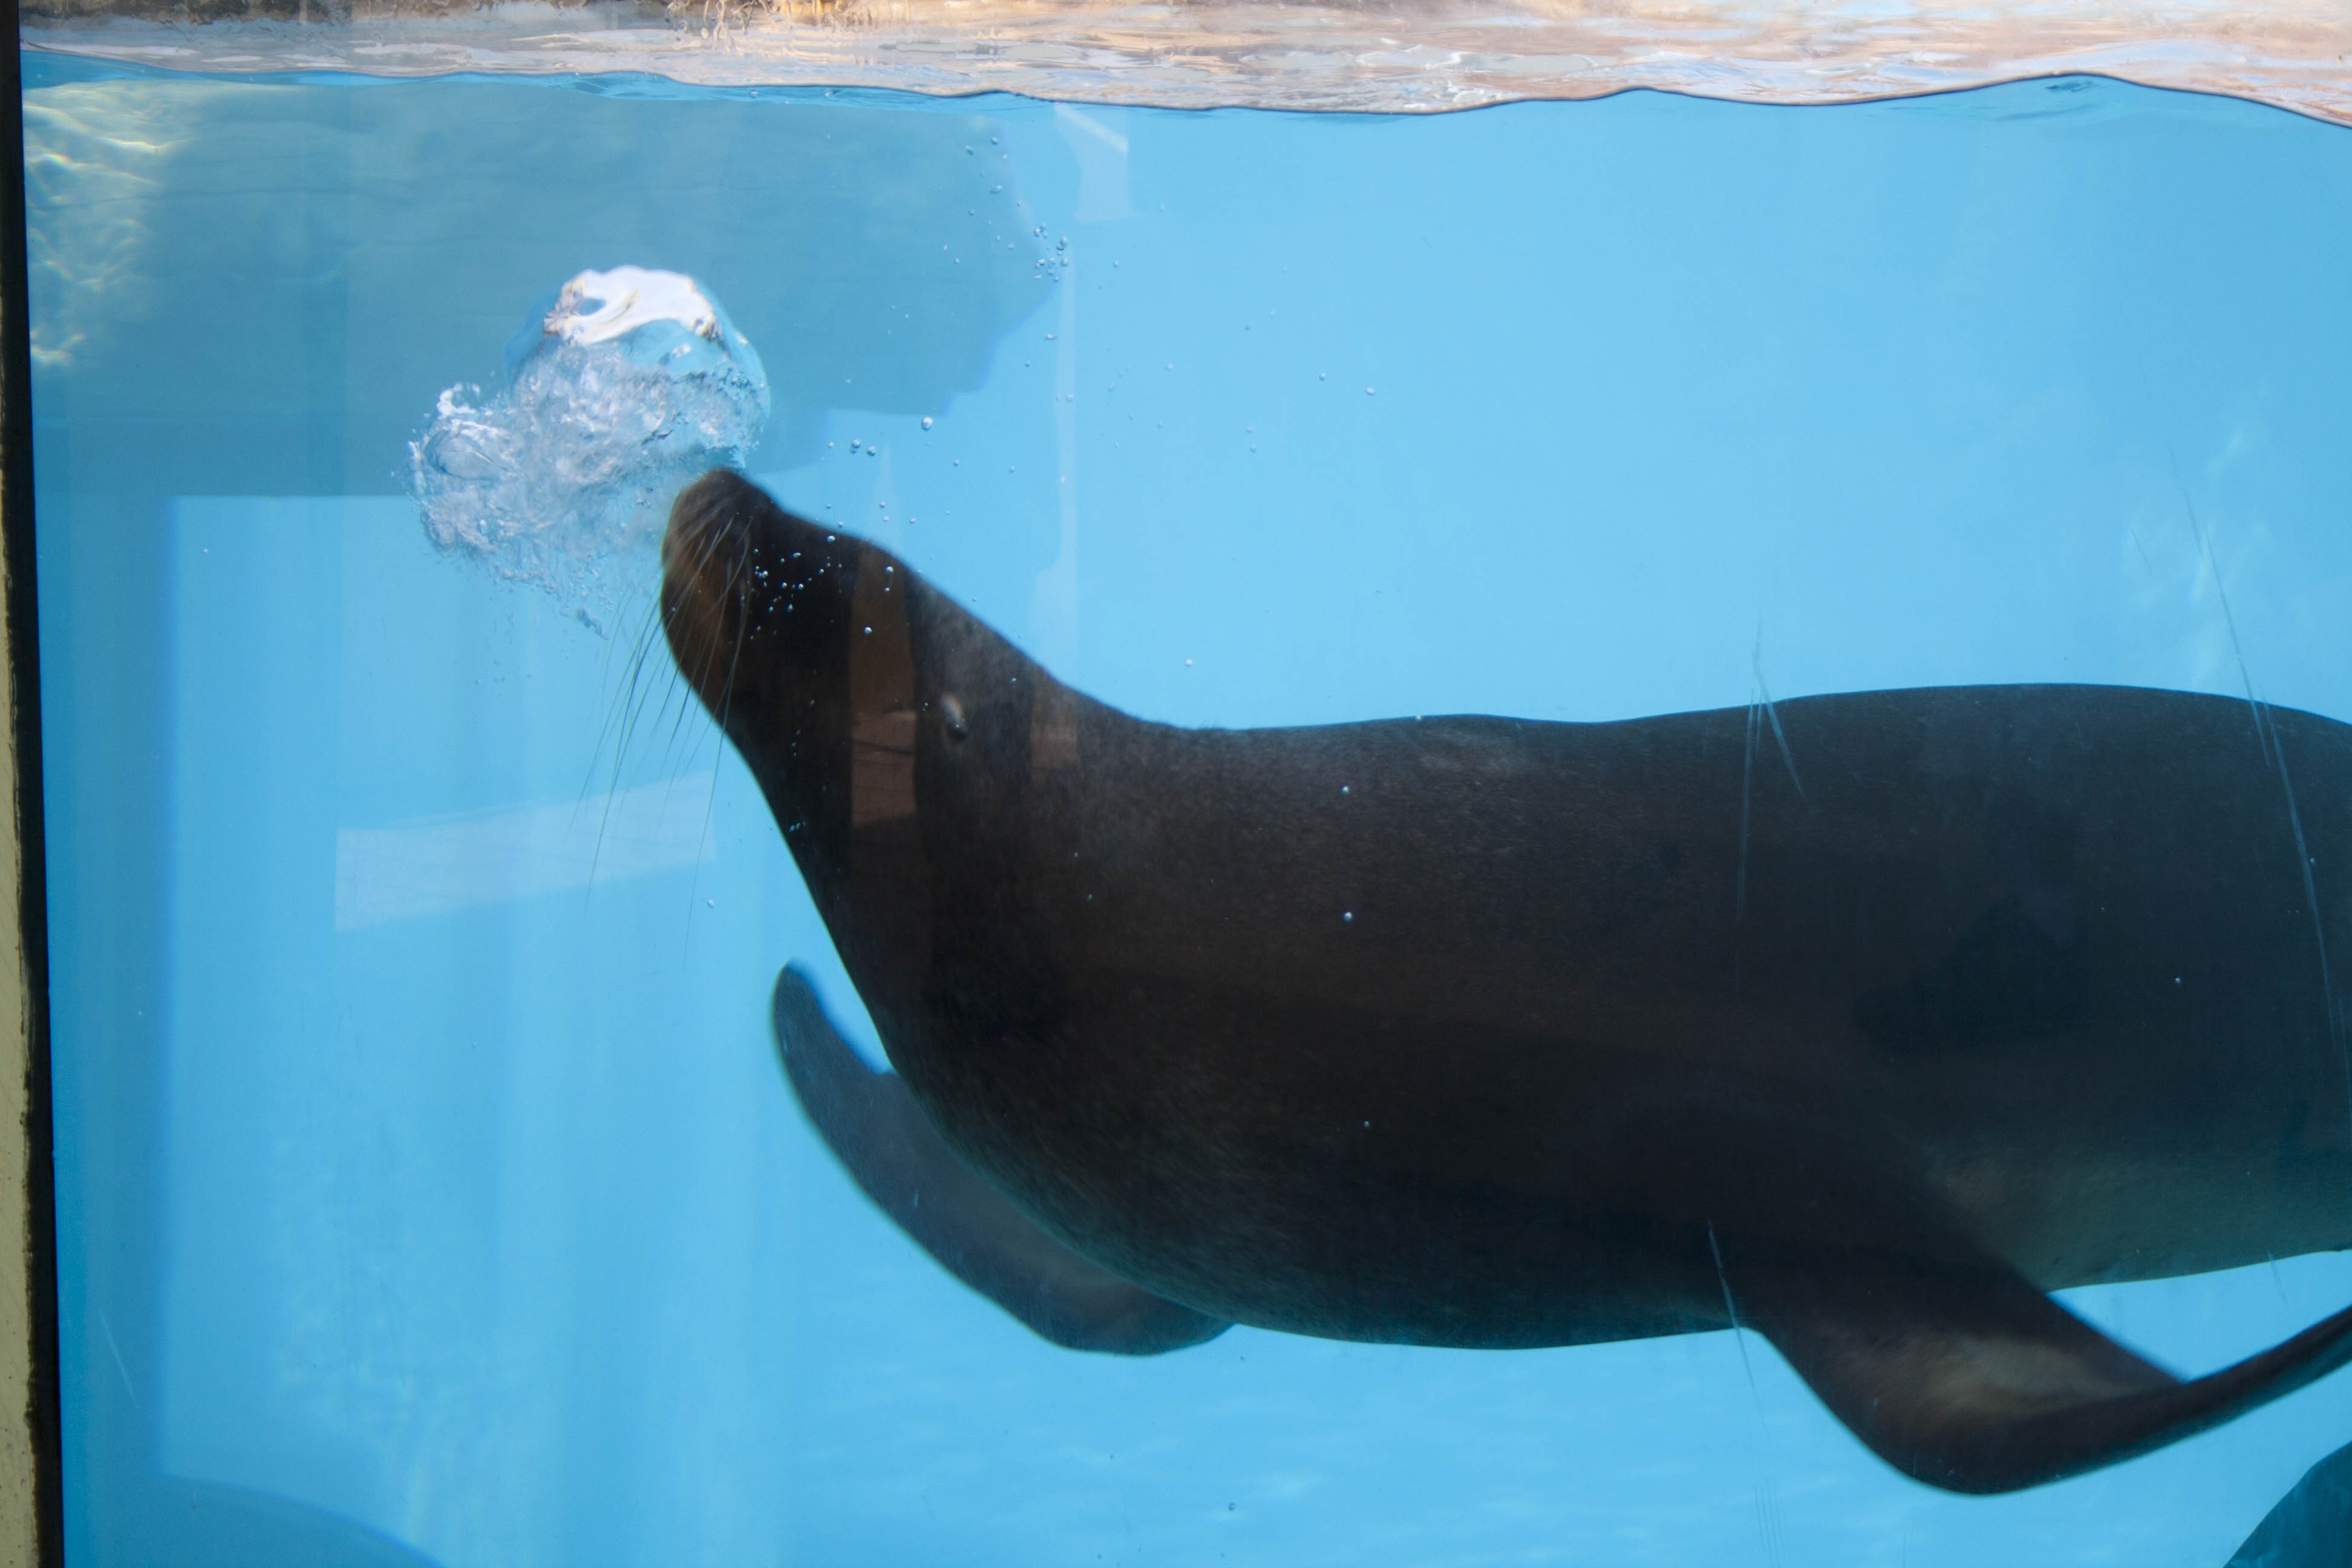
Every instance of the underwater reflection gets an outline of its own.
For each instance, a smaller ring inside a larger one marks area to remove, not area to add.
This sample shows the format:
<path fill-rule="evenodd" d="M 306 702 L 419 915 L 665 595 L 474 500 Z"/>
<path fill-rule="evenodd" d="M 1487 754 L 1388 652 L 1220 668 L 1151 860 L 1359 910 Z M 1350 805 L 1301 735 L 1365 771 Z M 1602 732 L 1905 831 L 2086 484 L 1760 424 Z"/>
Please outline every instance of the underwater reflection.
<path fill-rule="evenodd" d="M 665 543 L 664 623 L 679 666 L 755 774 L 897 1071 L 865 1069 L 790 971 L 776 992 L 778 1038 L 803 1107 L 866 1193 L 952 1271 L 1058 1343 L 1144 1354 L 1199 1342 L 1231 1323 L 1337 1339 L 1500 1350 L 1748 1327 L 1766 1336 L 1854 1435 L 1906 1475 L 1962 1492 L 2029 1487 L 2151 1450 L 2298 1388 L 2352 1358 L 2352 1310 L 2211 1376 L 2181 1382 L 2056 1305 L 2049 1289 L 2224 1268 L 2352 1240 L 2352 1088 L 2337 999 L 2348 909 L 2319 874 L 2352 850 L 2352 726 L 2239 700 L 2138 689 L 2044 685 L 1875 691 L 1594 725 L 1449 716 L 1286 730 L 1188 731 L 1134 720 L 1066 687 L 882 549 L 789 515 L 739 475 L 714 471 L 677 498 Z"/>

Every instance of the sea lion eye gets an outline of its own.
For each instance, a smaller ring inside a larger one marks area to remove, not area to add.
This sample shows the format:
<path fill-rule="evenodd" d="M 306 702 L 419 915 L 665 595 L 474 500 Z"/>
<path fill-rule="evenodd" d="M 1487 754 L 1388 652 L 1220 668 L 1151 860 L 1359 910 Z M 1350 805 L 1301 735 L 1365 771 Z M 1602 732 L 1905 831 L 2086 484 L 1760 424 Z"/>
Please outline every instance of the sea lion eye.
<path fill-rule="evenodd" d="M 968 734 L 963 710 L 958 699 L 951 694 L 942 696 L 940 700 L 940 710 L 945 728 L 950 739 L 961 742 Z"/>

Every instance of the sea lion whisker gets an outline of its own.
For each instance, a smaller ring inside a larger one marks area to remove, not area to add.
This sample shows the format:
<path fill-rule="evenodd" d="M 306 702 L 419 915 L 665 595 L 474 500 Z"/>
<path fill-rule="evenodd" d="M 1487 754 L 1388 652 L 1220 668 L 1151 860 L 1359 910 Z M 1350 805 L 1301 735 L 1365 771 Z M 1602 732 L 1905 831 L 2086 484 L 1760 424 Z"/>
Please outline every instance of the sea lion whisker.
<path fill-rule="evenodd" d="M 625 770 L 627 751 L 642 710 L 645 672 L 652 644 L 655 616 L 649 613 L 646 626 L 627 664 L 621 691 L 608 716 L 608 731 L 613 735 L 614 749 L 609 787 L 617 789 Z"/>
<path fill-rule="evenodd" d="M 719 605 L 734 598 L 736 610 L 735 647 L 730 657 L 728 682 L 722 690 L 730 694 L 749 602 L 742 586 L 750 574 L 751 549 L 749 540 L 732 529 L 714 529 L 708 548 L 703 552 L 701 568 L 706 568 L 718 561 L 719 534 L 731 535 L 736 557 L 725 566 L 723 577 L 711 599 Z M 704 639 L 701 679 L 694 682 L 698 691 L 714 672 L 719 650 L 717 639 Z M 714 703 L 706 700 L 723 732 L 725 726 L 725 700 Z"/>
<path fill-rule="evenodd" d="M 1770 697 L 1764 675 L 1761 657 L 1762 629 L 1759 621 L 1752 658 L 1756 693 L 1761 704 L 1799 798 L 1810 805 L 1776 706 Z"/>
<path fill-rule="evenodd" d="M 601 860 L 601 850 L 625 772 L 629 734 L 629 707 L 652 645 L 649 626 L 639 634 L 624 665 L 619 691 L 608 702 L 575 804 L 575 810 L 601 794 L 601 807 L 595 837 L 592 845 L 589 871 L 591 884 Z M 608 741 L 612 747 L 612 763 L 604 791 L 596 791 L 596 774 Z M 613 683 L 610 643 L 600 668 L 601 681 L 609 689 Z"/>
<path fill-rule="evenodd" d="M 602 758 L 606 742 L 612 739 L 620 706 L 617 701 L 607 701 L 604 721 L 600 724 L 583 787 L 583 797 L 593 785 L 595 770 Z M 621 666 L 622 673 L 618 683 L 625 690 L 632 670 L 641 664 L 649 650 L 649 639 L 642 634 L 632 642 Z M 599 687 L 610 693 L 615 685 L 613 661 L 620 640 L 606 638 L 599 668 Z"/>
<path fill-rule="evenodd" d="M 1725 1268 L 1720 1246 L 1713 1221 L 1709 1220 L 1705 1228 L 1724 1306 L 1748 1381 L 1753 1391 L 1757 1386 L 1748 1350 L 1744 1330 Z"/>
<path fill-rule="evenodd" d="M 2352 1131 L 2352 1044 L 2347 1044 L 2342 1014 L 2334 987 L 2320 906 L 2315 887 L 2315 874 L 2284 752 L 2283 740 L 2273 732 L 2273 751 L 2284 797 L 2306 904 L 2310 911 L 2324 1001 L 2326 1006 L 2331 1039 L 2336 1047 L 2343 1072 L 2347 1131 Z"/>
<path fill-rule="evenodd" d="M 668 667 L 653 711 L 651 722 L 657 725 L 674 700 L 679 708 L 665 739 L 661 761 L 666 767 L 673 762 L 694 705 L 687 700 L 687 688 L 683 673 L 673 660 Z M 655 631 L 666 628 L 666 609 L 662 595 L 657 590 L 649 605 L 645 626 L 646 646 L 649 652 Z M 698 573 L 715 549 L 721 530 L 706 530 L 698 546 L 703 553 L 694 568 Z"/>
<path fill-rule="evenodd" d="M 1751 700 L 1746 717 L 1741 784 L 1738 846 L 1736 864 L 1734 930 L 1732 942 L 1732 996 L 1735 1003 L 1739 999 L 1744 952 L 1745 915 L 1749 858 L 1754 763 L 1759 731 L 1759 720 L 1755 702 Z"/>
<path fill-rule="evenodd" d="M 737 594 L 738 605 L 727 676 L 720 689 L 724 697 L 713 714 L 721 734 L 728 731 L 736 695 L 736 685 L 750 620 L 749 585 L 751 546 L 747 536 L 741 542 L 740 552 L 726 586 Z"/>

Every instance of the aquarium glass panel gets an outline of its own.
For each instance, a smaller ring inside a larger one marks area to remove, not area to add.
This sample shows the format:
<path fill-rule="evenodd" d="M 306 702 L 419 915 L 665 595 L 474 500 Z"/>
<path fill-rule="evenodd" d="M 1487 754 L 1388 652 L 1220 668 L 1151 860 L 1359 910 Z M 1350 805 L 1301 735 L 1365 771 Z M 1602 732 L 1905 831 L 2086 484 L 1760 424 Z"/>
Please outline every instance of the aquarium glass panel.
<path fill-rule="evenodd" d="M 2129 26 L 2084 6 L 1822 16 L 1681 7 L 1376 16 L 1356 7 L 949 8 L 808 6 L 27 15 L 24 42 L 68 1563 L 76 1566 L 1710 1564 L 2321 1566 L 2352 1540 L 2352 151 L 2342 17 L 2288 5 Z"/>

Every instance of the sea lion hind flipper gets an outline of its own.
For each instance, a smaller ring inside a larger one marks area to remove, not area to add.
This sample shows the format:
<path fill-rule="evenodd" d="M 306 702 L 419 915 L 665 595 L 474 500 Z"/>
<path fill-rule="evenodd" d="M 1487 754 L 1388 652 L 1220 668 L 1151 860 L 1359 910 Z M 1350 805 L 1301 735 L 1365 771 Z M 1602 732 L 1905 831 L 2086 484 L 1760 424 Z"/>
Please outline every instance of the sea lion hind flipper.
<path fill-rule="evenodd" d="M 962 1163 L 938 1134 L 897 1075 L 870 1069 L 840 1037 L 803 975 L 789 966 L 779 974 L 773 995 L 772 1024 L 786 1074 L 803 1109 L 836 1158 L 871 1201 L 950 1272 L 1047 1340 L 1067 1348 L 1137 1355 L 1158 1354 L 1206 1342 L 1230 1326 L 1143 1289 L 1085 1258 L 1041 1228 Z"/>
<path fill-rule="evenodd" d="M 1835 1415 L 1882 1458 L 1917 1479 L 1955 1491 L 1987 1494 L 2039 1485 L 2141 1455 L 2217 1425 L 2313 1382 L 2352 1360 L 2352 1309 L 2345 1310 L 2271 1349 L 2203 1377 L 2183 1381 L 2136 1355 L 2067 1310 L 1997 1258 L 1957 1268 L 1948 1254 L 1931 1267 L 1881 1253 L 1874 1258 L 1809 1269 L 1769 1268 L 1730 1275 L 1743 1319 L 1766 1335 Z"/>

